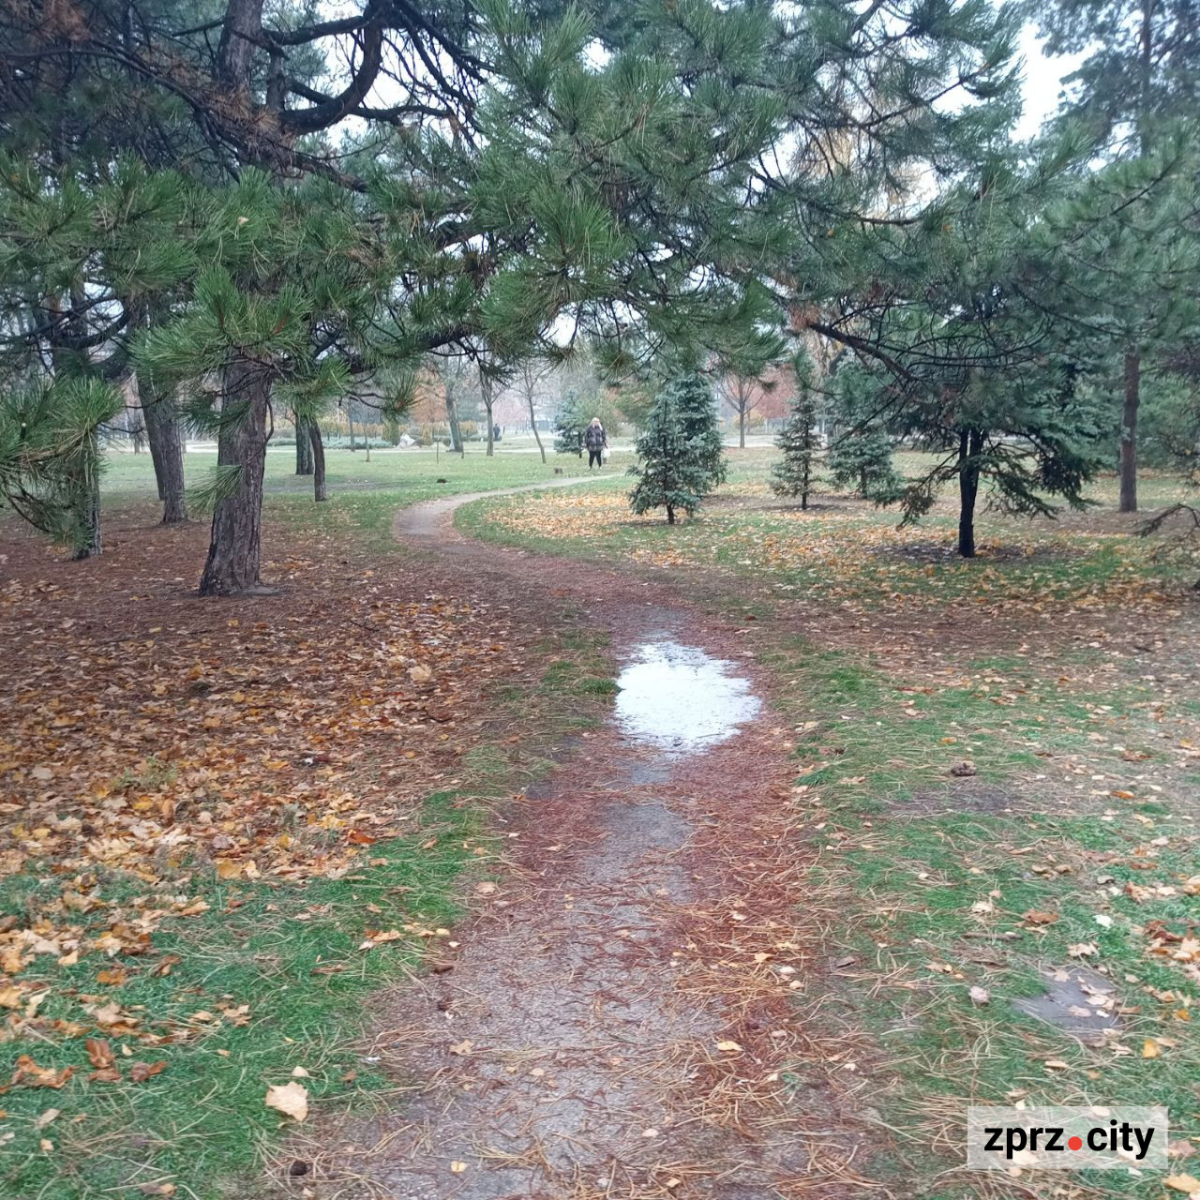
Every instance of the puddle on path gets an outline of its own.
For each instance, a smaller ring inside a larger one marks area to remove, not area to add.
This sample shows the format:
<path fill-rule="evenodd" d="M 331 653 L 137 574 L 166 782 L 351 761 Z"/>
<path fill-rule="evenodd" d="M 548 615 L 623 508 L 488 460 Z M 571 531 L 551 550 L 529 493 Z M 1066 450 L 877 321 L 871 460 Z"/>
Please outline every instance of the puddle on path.
<path fill-rule="evenodd" d="M 673 759 L 702 751 L 734 736 L 740 726 L 758 714 L 762 702 L 751 692 L 749 681 L 736 673 L 736 663 L 710 657 L 702 650 L 665 638 L 639 645 L 630 664 L 619 674 L 615 712 L 622 731 L 637 741 L 659 748 Z"/>
<path fill-rule="evenodd" d="M 1075 1036 L 1100 1035 L 1103 1030 L 1119 1028 L 1120 1023 L 1114 1011 L 1116 999 L 1115 986 L 1111 980 L 1095 971 L 1079 966 L 1068 968 L 1056 968 L 1045 971 L 1047 991 L 1041 995 L 1016 1000 L 1015 1007 L 1021 1012 L 1048 1022 Z"/>

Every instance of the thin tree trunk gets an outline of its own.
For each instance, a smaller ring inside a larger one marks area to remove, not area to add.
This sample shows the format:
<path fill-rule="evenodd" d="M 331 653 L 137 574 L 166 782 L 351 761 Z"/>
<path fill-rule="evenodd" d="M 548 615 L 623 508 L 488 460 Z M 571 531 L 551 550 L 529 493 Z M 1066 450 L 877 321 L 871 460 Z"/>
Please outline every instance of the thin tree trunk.
<path fill-rule="evenodd" d="M 162 524 L 185 523 L 188 519 L 185 494 L 184 450 L 180 424 L 172 392 L 156 388 L 147 371 L 135 371 L 135 379 L 158 488 L 158 496 L 164 507 Z M 149 316 L 143 302 L 127 301 L 126 306 L 134 323 L 150 325 Z"/>
<path fill-rule="evenodd" d="M 445 401 L 453 451 L 465 455 L 465 447 L 463 441 L 457 406 L 457 398 L 452 395 L 448 388 Z"/>
<path fill-rule="evenodd" d="M 487 424 L 487 440 L 486 453 L 488 457 L 494 456 L 494 432 L 492 380 L 484 372 L 481 364 L 479 372 L 479 378 L 481 397 L 485 411 Z"/>
<path fill-rule="evenodd" d="M 188 518 L 185 493 L 185 480 L 182 445 L 178 419 L 169 397 L 157 393 L 142 374 L 138 376 L 138 389 L 142 402 L 148 439 L 158 485 L 160 499 L 164 505 L 162 524 L 185 523 Z"/>
<path fill-rule="evenodd" d="M 241 360 L 226 367 L 224 379 L 224 410 L 245 409 L 240 418 L 220 430 L 217 467 L 238 468 L 239 474 L 233 492 L 219 501 L 213 519 L 209 553 L 199 587 L 200 595 L 232 595 L 259 588 L 261 516 L 271 383 L 266 365 Z"/>
<path fill-rule="evenodd" d="M 99 467 L 89 471 L 89 477 L 81 480 L 75 503 L 75 522 L 73 559 L 79 561 L 102 554 L 102 541 L 100 515 Z M 92 434 L 92 441 L 96 442 L 96 435 Z M 99 453 L 98 445 L 95 449 L 97 458 Z"/>
<path fill-rule="evenodd" d="M 311 476 L 314 472 L 313 456 L 309 426 L 310 422 L 304 418 L 296 416 L 294 421 L 296 433 L 296 475 L 301 476 Z"/>
<path fill-rule="evenodd" d="M 314 489 L 314 499 L 316 503 L 327 500 L 326 472 L 324 448 L 320 428 L 317 421 L 313 420 L 308 423 L 308 431 L 310 439 L 313 467 Z"/>
<path fill-rule="evenodd" d="M 745 450 L 745 444 L 746 412 L 744 405 L 739 410 L 739 448 Z"/>
<path fill-rule="evenodd" d="M 1135 348 L 1126 352 L 1124 363 L 1124 394 L 1120 451 L 1120 490 L 1119 511 L 1123 513 L 1134 513 L 1138 511 L 1137 485 L 1137 428 L 1140 399 L 1140 352 Z"/>
<path fill-rule="evenodd" d="M 667 511 L 668 525 L 673 525 L 676 523 L 674 506 L 670 504 L 666 505 Z"/>
<path fill-rule="evenodd" d="M 974 522 L 974 514 L 980 478 L 980 466 L 978 458 L 982 450 L 983 434 L 977 430 L 964 431 L 960 433 L 958 468 L 960 495 L 960 515 L 958 531 L 958 552 L 962 557 L 971 558 L 976 556 Z"/>
<path fill-rule="evenodd" d="M 347 416 L 349 431 L 350 450 L 354 452 L 356 448 L 355 441 L 355 437 L 352 412 L 350 401 L 347 404 Z"/>
<path fill-rule="evenodd" d="M 531 427 L 544 465 L 546 462 L 546 452 L 541 440 L 537 426 L 535 413 L 534 400 L 532 392 L 527 392 L 527 398 L 530 416 Z"/>

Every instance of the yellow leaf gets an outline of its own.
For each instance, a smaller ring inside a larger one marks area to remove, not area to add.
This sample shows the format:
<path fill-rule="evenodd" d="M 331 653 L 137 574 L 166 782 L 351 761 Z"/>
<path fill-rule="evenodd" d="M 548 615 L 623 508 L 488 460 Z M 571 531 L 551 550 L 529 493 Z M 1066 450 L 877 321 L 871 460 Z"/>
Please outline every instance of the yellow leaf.
<path fill-rule="evenodd" d="M 304 1086 L 293 1081 L 281 1086 L 269 1086 L 264 1103 L 298 1122 L 304 1121 L 308 1114 L 308 1092 Z"/>
<path fill-rule="evenodd" d="M 1189 1194 L 1200 1193 L 1200 1180 L 1189 1174 L 1180 1174 L 1167 1176 L 1164 1182 L 1165 1186 Z"/>
<path fill-rule="evenodd" d="M 450 1163 L 450 1170 L 452 1173 L 459 1174 L 463 1173 L 468 1169 L 468 1165 L 465 1161 L 455 1160 Z"/>
<path fill-rule="evenodd" d="M 725 1040 L 716 1042 L 716 1049 L 726 1052 L 740 1052 L 744 1049 L 740 1044 L 735 1041 L 729 1040 Z"/>

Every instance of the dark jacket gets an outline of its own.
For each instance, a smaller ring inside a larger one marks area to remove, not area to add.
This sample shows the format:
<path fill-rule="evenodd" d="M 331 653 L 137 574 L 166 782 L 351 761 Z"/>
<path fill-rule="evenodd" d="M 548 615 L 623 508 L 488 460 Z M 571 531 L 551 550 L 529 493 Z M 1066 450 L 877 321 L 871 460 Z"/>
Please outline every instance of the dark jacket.
<path fill-rule="evenodd" d="M 594 426 L 589 424 L 586 428 L 584 435 L 584 445 L 590 452 L 601 450 L 607 446 L 606 433 L 603 426 Z"/>

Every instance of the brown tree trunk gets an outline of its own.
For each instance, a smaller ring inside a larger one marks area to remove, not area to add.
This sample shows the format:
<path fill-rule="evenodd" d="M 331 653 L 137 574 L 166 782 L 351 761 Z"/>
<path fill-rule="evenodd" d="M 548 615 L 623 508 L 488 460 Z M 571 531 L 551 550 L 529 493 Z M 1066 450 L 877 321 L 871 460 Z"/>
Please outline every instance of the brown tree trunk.
<path fill-rule="evenodd" d="M 321 502 L 327 500 L 326 474 L 325 457 L 322 437 L 320 427 L 314 419 L 308 423 L 308 431 L 310 440 L 314 483 L 314 502 Z"/>
<path fill-rule="evenodd" d="M 666 504 L 668 524 L 673 525 L 676 523 L 674 506 L 670 504 Z"/>
<path fill-rule="evenodd" d="M 297 416 L 294 420 L 296 435 L 296 474 L 300 476 L 308 476 L 314 473 L 313 453 L 308 420 Z"/>
<path fill-rule="evenodd" d="M 237 361 L 225 369 L 223 410 L 231 420 L 219 433 L 218 468 L 238 469 L 238 477 L 233 492 L 219 501 L 213 519 L 209 553 L 199 587 L 200 595 L 233 595 L 259 588 L 261 515 L 271 380 L 267 366 L 251 361 Z M 241 410 L 239 418 L 233 421 L 232 410 Z"/>
<path fill-rule="evenodd" d="M 186 523 L 188 517 L 186 503 L 182 445 L 178 420 L 168 399 L 158 396 L 147 384 L 144 377 L 138 376 L 138 390 L 142 401 L 148 439 L 158 485 L 160 499 L 164 505 L 162 524 Z"/>
<path fill-rule="evenodd" d="M 529 391 L 527 398 L 530 416 L 531 427 L 544 465 L 546 462 L 546 453 L 537 428 L 533 394 Z"/>
<path fill-rule="evenodd" d="M 978 457 L 982 450 L 983 434 L 977 430 L 964 431 L 960 433 L 958 470 L 960 493 L 960 516 L 958 530 L 958 554 L 969 559 L 976 556 L 974 521 L 974 515 L 980 476 Z"/>
<path fill-rule="evenodd" d="M 452 395 L 448 388 L 445 402 L 449 426 L 451 435 L 452 449 L 461 454 L 466 454 L 462 436 L 457 406 L 457 398 Z"/>
<path fill-rule="evenodd" d="M 483 372 L 481 364 L 479 372 L 479 378 L 481 397 L 485 411 L 487 426 L 487 438 L 486 455 L 491 458 L 494 454 L 494 430 L 493 410 L 494 398 L 492 389 L 493 385 L 492 379 Z"/>
<path fill-rule="evenodd" d="M 739 448 L 745 450 L 745 444 L 746 412 L 744 405 L 739 410 Z"/>
<path fill-rule="evenodd" d="M 1120 448 L 1120 488 L 1119 511 L 1123 513 L 1134 513 L 1138 511 L 1137 487 L 1137 427 L 1140 398 L 1140 352 L 1135 348 L 1126 353 L 1124 361 L 1124 394 Z"/>
<path fill-rule="evenodd" d="M 90 472 L 90 478 L 81 481 L 75 503 L 75 519 L 73 559 L 80 560 L 101 555 L 102 545 L 100 510 L 99 469 Z"/>

